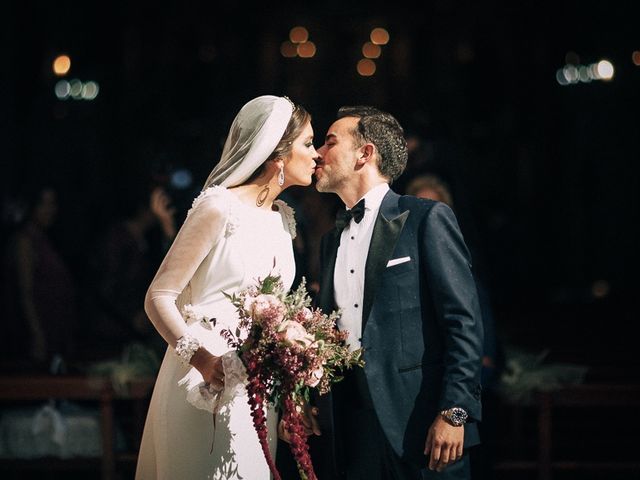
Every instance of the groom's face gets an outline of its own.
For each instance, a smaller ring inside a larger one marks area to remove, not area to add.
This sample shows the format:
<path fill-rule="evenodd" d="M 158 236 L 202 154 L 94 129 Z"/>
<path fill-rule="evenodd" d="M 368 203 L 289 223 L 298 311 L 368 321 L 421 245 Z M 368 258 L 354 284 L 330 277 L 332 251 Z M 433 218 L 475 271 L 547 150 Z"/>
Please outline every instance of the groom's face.
<path fill-rule="evenodd" d="M 318 149 L 319 161 L 315 173 L 317 182 L 316 187 L 318 191 L 339 193 L 342 188 L 346 188 L 355 171 L 358 150 L 355 145 L 352 133 L 357 127 L 359 119 L 354 117 L 344 117 L 333 123 L 326 134 L 324 145 Z"/>

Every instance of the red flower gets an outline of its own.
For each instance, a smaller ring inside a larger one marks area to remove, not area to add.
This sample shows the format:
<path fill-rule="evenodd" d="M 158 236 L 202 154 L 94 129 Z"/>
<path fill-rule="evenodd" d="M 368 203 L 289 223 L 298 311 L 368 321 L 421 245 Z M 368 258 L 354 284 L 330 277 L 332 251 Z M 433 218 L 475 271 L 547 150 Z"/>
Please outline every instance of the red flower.
<path fill-rule="evenodd" d="M 247 389 L 251 414 L 263 453 L 275 480 L 281 478 L 269 451 L 265 407 L 267 403 L 275 405 L 282 413 L 284 426 L 291 438 L 290 447 L 297 464 L 301 478 L 307 480 L 317 480 L 312 464 L 300 407 L 310 396 L 310 392 L 313 387 L 321 394 L 329 391 L 331 384 L 340 378 L 340 371 L 363 363 L 360 358 L 361 351 L 350 352 L 346 342 L 348 332 L 338 331 L 336 325 L 337 314 L 326 315 L 317 309 L 309 309 L 311 302 L 303 283 L 296 291 L 286 294 L 279 277 L 269 275 L 255 287 L 251 287 L 235 295 L 226 295 L 236 307 L 240 319 L 239 326 L 234 333 L 228 329 L 222 332 L 230 347 L 235 348 L 247 371 L 248 380 Z"/>

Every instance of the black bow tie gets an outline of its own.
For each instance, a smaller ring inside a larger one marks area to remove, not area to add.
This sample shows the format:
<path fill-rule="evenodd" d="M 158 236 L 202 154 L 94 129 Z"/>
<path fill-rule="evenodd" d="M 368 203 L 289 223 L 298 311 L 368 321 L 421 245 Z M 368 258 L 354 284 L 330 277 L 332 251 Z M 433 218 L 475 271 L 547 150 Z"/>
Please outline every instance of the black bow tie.
<path fill-rule="evenodd" d="M 342 209 L 338 212 L 336 220 L 336 228 L 340 231 L 344 229 L 349 223 L 352 218 L 357 224 L 361 221 L 364 215 L 365 209 L 365 199 L 363 198 L 351 209 Z"/>

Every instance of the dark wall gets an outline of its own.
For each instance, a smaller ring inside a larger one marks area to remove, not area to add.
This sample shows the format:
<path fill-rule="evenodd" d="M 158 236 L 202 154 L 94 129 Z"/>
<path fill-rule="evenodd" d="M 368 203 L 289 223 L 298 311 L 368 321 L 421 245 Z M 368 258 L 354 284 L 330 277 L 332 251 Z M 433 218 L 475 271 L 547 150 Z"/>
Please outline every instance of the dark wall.
<path fill-rule="evenodd" d="M 152 176 L 183 166 L 193 171 L 196 185 L 202 182 L 216 161 L 229 124 L 239 107 L 256 94 L 287 94 L 313 113 L 318 146 L 339 105 L 369 103 L 393 112 L 412 134 L 421 137 L 425 167 L 442 175 L 453 187 L 458 215 L 487 278 L 501 328 L 520 341 L 555 343 L 538 332 L 558 328 L 583 335 L 608 323 L 632 318 L 637 291 L 638 159 L 640 68 L 631 63 L 631 52 L 640 47 L 629 2 L 512 2 L 430 1 L 419 12 L 401 3 L 349 7 L 338 1 L 314 5 L 219 6 L 217 2 L 182 2 L 167 6 L 154 2 L 25 2 L 8 1 L 0 24 L 3 32 L 0 119 L 3 192 L 18 192 L 33 180 L 43 178 L 60 186 L 63 208 L 59 227 L 61 247 L 81 277 L 89 244 Z M 53 93 L 52 59 L 63 51 L 73 57 L 70 78 L 99 81 L 100 92 L 96 101 L 58 101 Z M 575 51 L 586 64 L 606 57 L 616 66 L 615 80 L 563 87 L 554 78 L 568 51 Z M 392 34 L 372 78 L 359 77 L 355 69 L 361 46 L 373 26 L 385 26 Z M 279 45 L 297 23 L 306 26 L 319 51 L 313 59 L 286 59 L 279 55 Z M 605 298 L 593 297 L 593 284 L 604 280 Z M 588 350 L 598 343 L 594 340 L 582 343 Z"/>

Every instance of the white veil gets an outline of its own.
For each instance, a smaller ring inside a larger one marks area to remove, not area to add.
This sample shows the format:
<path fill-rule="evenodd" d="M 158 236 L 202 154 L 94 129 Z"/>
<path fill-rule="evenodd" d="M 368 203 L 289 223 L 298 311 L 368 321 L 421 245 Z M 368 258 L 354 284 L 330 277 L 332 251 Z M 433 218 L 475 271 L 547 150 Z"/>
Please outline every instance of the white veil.
<path fill-rule="evenodd" d="M 292 116 L 294 105 L 287 97 L 281 97 L 266 95 L 255 98 L 244 105 L 235 118 L 232 124 L 219 162 L 211 172 L 204 185 L 203 189 L 216 185 L 227 187 L 233 187 L 241 184 L 245 181 L 259 168 L 273 152 L 281 139 Z"/>

